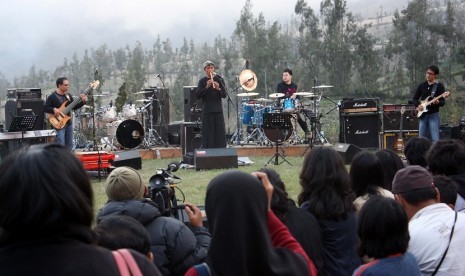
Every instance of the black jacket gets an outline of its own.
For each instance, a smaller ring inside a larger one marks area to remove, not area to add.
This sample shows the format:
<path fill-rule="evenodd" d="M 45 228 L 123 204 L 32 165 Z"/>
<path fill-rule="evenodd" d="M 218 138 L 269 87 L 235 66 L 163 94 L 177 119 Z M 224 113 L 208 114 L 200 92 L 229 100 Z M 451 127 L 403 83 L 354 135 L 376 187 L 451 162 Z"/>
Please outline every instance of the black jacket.
<path fill-rule="evenodd" d="M 161 216 L 156 204 L 149 200 L 129 200 L 125 201 L 109 201 L 100 211 L 97 218 L 97 222 L 110 215 L 126 215 L 135 218 L 145 226 L 150 234 L 151 242 L 151 250 L 154 255 L 154 262 L 164 275 L 182 275 L 192 266 L 201 263 L 206 259 L 211 239 L 210 234 L 206 228 L 202 227 L 194 228 L 193 232 L 182 222 L 173 218 Z"/>

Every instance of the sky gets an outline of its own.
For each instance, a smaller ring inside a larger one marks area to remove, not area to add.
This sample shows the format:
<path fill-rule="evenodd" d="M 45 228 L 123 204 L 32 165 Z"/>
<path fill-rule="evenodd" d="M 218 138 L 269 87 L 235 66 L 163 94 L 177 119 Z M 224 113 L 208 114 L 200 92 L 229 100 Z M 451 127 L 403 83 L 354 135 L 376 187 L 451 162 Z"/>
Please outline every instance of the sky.
<path fill-rule="evenodd" d="M 97 48 L 105 43 L 111 51 L 128 45 L 132 48 L 138 40 L 146 47 L 151 47 L 159 35 L 162 41 L 170 39 L 174 47 L 178 47 L 183 38 L 193 39 L 195 43 L 210 42 L 218 35 L 229 38 L 233 32 L 241 11 L 247 0 L 218 0 L 214 1 L 200 0 L 132 0 L 128 1 L 114 0 L 0 0 L 0 72 L 8 78 L 18 75 L 26 74 L 33 63 L 37 69 L 53 70 L 63 62 L 64 58 L 71 59 L 76 52 L 80 58 L 86 49 Z M 294 10 L 296 0 L 252 0 L 252 11 L 255 17 L 262 11 L 267 22 L 285 22 L 295 15 Z M 317 13 L 321 0 L 306 0 Z M 349 3 L 355 3 L 363 0 L 348 0 Z"/>

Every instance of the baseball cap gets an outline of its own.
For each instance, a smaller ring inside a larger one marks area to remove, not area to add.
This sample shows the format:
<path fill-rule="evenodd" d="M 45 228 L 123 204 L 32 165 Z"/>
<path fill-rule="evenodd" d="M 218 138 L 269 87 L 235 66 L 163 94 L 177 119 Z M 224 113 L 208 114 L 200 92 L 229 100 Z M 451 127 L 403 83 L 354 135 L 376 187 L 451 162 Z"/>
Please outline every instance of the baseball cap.
<path fill-rule="evenodd" d="M 434 184 L 432 175 L 428 170 L 421 166 L 417 165 L 412 165 L 398 171 L 395 176 L 393 180 L 391 193 L 395 194 L 407 192 L 420 189 L 429 188 L 434 188 Z"/>

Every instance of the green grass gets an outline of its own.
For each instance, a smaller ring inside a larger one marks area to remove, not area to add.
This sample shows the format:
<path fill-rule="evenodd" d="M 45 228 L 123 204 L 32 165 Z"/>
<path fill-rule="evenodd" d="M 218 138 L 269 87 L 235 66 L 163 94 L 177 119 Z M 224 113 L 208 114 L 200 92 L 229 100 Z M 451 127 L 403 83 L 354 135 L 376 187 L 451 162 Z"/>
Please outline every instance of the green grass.
<path fill-rule="evenodd" d="M 180 169 L 173 174 L 180 177 L 182 181 L 176 185 L 176 196 L 179 201 L 183 199 L 182 192 L 185 196 L 185 201 L 200 205 L 204 205 L 205 194 L 207 185 L 212 178 L 229 169 L 221 169 L 197 171 L 193 169 Z M 286 185 L 289 194 L 291 198 L 296 199 L 300 191 L 299 176 L 304 157 L 285 157 L 293 165 L 291 166 L 285 162 L 279 165 L 274 165 L 274 160 L 266 167 L 276 170 L 280 175 Z M 157 168 L 166 168 L 171 161 L 175 161 L 179 162 L 181 160 L 169 159 L 150 159 L 142 161 L 142 168 L 139 172 L 145 184 L 148 185 L 150 179 L 156 172 Z M 107 196 L 105 190 L 105 177 L 102 177 L 100 181 L 97 179 L 92 179 L 92 185 L 94 193 L 94 209 L 96 213 L 107 201 Z M 263 167 L 272 156 L 262 156 L 260 157 L 249 157 L 254 164 L 246 166 L 241 166 L 237 169 L 246 172 L 253 172 L 258 170 Z M 279 162 L 284 161 L 280 157 Z"/>

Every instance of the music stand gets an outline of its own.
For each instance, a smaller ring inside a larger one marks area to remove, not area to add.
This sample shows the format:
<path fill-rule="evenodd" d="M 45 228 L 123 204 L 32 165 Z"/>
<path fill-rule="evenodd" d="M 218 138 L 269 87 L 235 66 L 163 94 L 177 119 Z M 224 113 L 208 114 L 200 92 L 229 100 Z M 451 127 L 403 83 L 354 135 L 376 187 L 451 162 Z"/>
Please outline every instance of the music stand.
<path fill-rule="evenodd" d="M 291 120 L 292 114 L 288 113 L 263 113 L 263 129 L 275 129 L 275 153 L 268 161 L 265 165 L 266 167 L 274 158 L 274 165 L 279 165 L 285 162 L 292 166 L 290 162 L 281 154 L 279 153 L 278 148 L 278 144 L 285 141 L 285 134 L 284 137 L 279 137 L 280 131 L 290 131 L 292 128 Z M 278 160 L 280 156 L 284 160 L 280 163 Z"/>
<path fill-rule="evenodd" d="M 33 130 L 34 125 L 38 117 L 38 115 L 25 115 L 23 116 L 14 116 L 12 121 L 9 127 L 8 132 L 21 132 L 21 138 L 20 142 L 21 146 L 23 145 L 24 137 L 24 133 L 27 131 Z"/>

